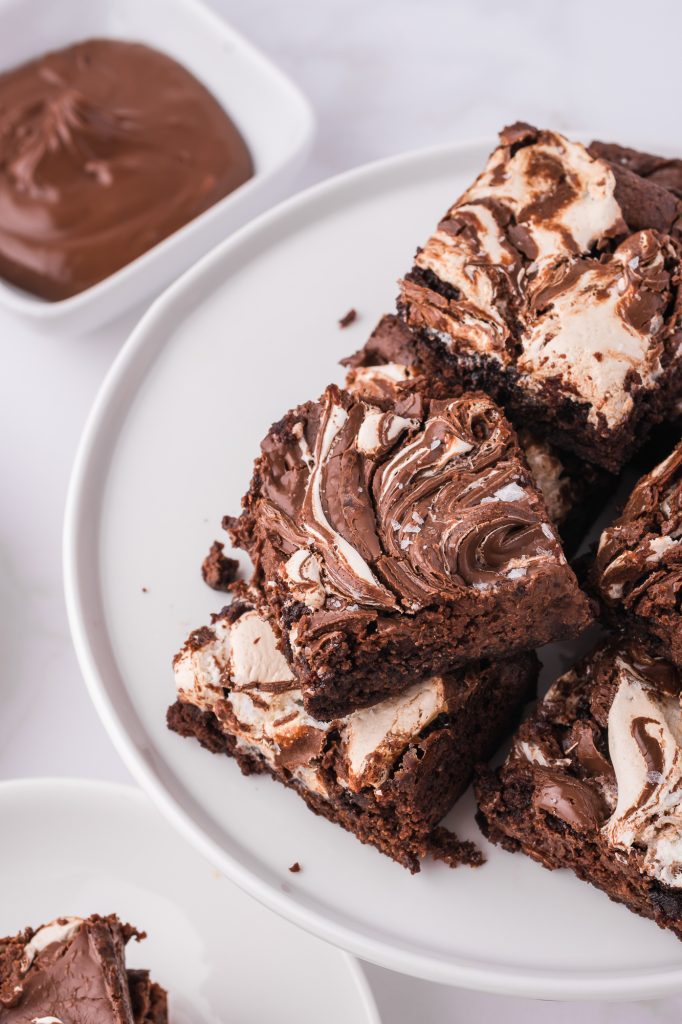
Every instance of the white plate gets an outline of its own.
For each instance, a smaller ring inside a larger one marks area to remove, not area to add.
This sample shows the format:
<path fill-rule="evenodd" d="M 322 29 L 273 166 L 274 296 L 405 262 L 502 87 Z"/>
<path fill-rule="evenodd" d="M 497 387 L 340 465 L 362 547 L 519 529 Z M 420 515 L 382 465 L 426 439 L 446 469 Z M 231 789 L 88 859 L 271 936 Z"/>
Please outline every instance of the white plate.
<path fill-rule="evenodd" d="M 53 5 L 42 0 L 0 0 L 0 72 L 50 51 L 94 36 L 147 43 L 174 57 L 204 83 L 234 119 L 252 152 L 256 169 L 253 178 L 116 273 L 75 296 L 55 302 L 47 302 L 0 280 L 0 303 L 16 313 L 62 331 L 86 331 L 113 318 L 165 286 L 249 218 L 282 197 L 295 172 L 307 154 L 315 125 L 311 108 L 297 88 L 272 63 L 200 0 L 107 0 L 106 4 L 87 0 L 61 0 Z"/>
<path fill-rule="evenodd" d="M 148 933 L 146 941 L 127 945 L 127 965 L 149 968 L 153 979 L 168 989 L 171 1024 L 218 1024 L 275 1021 L 285 1024 L 379 1024 L 378 1015 L 360 964 L 268 913 L 227 881 L 174 832 L 140 791 L 130 787 L 73 780 L 47 779 L 0 783 L 0 817 L 3 837 L 0 846 L 0 936 L 62 916 L 114 913 Z"/>
<path fill-rule="evenodd" d="M 352 172 L 294 198 L 244 229 L 170 289 L 147 314 L 124 349 L 96 403 L 77 459 L 67 512 L 65 567 L 68 605 L 75 644 L 94 702 L 127 764 L 175 825 L 227 874 L 264 903 L 304 927 L 376 963 L 428 979 L 492 991 L 561 998 L 638 997 L 682 990 L 682 948 L 673 937 L 615 905 L 567 872 L 549 873 L 526 858 L 487 848 L 488 865 L 476 871 L 428 864 L 417 878 L 308 811 L 296 795 L 267 780 L 241 777 L 236 765 L 166 731 L 163 714 L 174 693 L 169 660 L 190 629 L 204 623 L 221 602 L 201 581 L 198 568 L 224 512 L 237 512 L 260 439 L 270 422 L 341 375 L 335 361 L 361 344 L 381 312 L 391 308 L 399 274 L 444 209 L 479 169 L 492 143 L 479 143 L 408 155 Z M 460 835 L 480 840 L 469 795 L 448 819 Z M 352 306 L 361 313 L 356 324 L 342 332 L 336 322 Z M 293 859 L 306 867 L 294 880 L 286 871 Z"/>

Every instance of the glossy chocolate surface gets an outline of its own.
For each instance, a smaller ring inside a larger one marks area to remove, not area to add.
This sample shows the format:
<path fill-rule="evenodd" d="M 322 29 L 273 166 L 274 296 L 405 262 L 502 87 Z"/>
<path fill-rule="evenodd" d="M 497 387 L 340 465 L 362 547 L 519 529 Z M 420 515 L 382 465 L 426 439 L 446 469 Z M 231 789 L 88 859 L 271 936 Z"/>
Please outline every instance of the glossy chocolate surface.
<path fill-rule="evenodd" d="M 0 75 L 0 277 L 49 301 L 71 297 L 120 269 L 252 177 L 253 162 L 240 132 L 216 100 L 190 72 L 162 53 L 140 44 L 101 39 L 84 42 L 46 55 Z"/>

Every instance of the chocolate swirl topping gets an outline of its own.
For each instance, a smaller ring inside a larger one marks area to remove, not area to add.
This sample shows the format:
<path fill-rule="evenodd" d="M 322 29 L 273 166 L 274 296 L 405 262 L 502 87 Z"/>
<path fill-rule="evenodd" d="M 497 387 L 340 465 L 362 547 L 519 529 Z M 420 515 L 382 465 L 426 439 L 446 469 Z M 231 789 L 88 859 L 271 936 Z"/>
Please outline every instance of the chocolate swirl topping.
<path fill-rule="evenodd" d="M 597 429 L 614 428 L 629 417 L 638 390 L 656 388 L 666 365 L 678 356 L 681 329 L 678 244 L 671 236 L 674 227 L 655 218 L 643 225 L 619 201 L 616 175 L 610 163 L 558 134 L 518 124 L 502 134 L 501 142 L 478 179 L 457 201 L 416 256 L 414 268 L 401 284 L 401 311 L 408 325 L 454 352 L 496 362 L 517 372 L 523 389 L 542 392 L 546 381 L 568 401 L 584 403 L 588 422 Z"/>
<path fill-rule="evenodd" d="M 608 812 L 603 800 L 598 792 L 578 779 L 565 773 L 543 768 L 538 771 L 539 783 L 534 793 L 533 800 L 534 806 L 558 818 L 578 832 L 597 831 L 606 819 Z"/>
<path fill-rule="evenodd" d="M 261 600 L 256 591 L 238 584 L 237 603 L 213 618 L 212 626 L 195 630 L 173 660 L 178 700 L 214 714 L 221 728 L 236 738 L 240 748 L 256 751 L 265 761 L 290 773 L 297 783 L 322 795 L 327 795 L 327 769 L 331 766 L 344 787 L 358 793 L 366 787 L 379 788 L 411 744 L 437 719 L 448 712 L 450 701 L 461 700 L 460 681 L 467 676 L 428 677 L 413 683 L 401 693 L 376 704 L 330 722 L 317 721 L 305 712 L 300 689 L 279 651 L 268 615 L 251 602 Z M 478 676 L 480 665 L 470 667 L 471 679 Z"/>
<path fill-rule="evenodd" d="M 622 604 L 630 610 L 635 610 L 650 588 L 660 586 L 665 579 L 669 588 L 682 587 L 682 444 L 678 444 L 670 456 L 640 480 L 632 492 L 621 516 L 601 536 L 595 567 L 595 580 L 602 598 L 609 605 Z"/>
<path fill-rule="evenodd" d="M 656 734 L 660 724 L 653 718 L 642 716 L 633 719 L 630 726 L 632 735 L 642 755 L 646 768 L 646 781 L 632 810 L 636 810 L 645 805 L 655 791 L 657 785 L 661 780 L 664 764 L 664 757 L 662 745 Z"/>
<path fill-rule="evenodd" d="M 528 471 L 520 458 L 514 434 L 498 408 L 482 393 L 449 400 L 423 400 L 421 416 L 406 416 L 352 396 L 331 385 L 319 402 L 301 408 L 266 438 L 256 470 L 260 495 L 259 522 L 281 554 L 281 571 L 298 600 L 310 608 L 340 608 L 349 604 L 407 613 L 447 600 L 463 588 L 516 587 L 543 565 L 563 563 L 563 555 Z"/>

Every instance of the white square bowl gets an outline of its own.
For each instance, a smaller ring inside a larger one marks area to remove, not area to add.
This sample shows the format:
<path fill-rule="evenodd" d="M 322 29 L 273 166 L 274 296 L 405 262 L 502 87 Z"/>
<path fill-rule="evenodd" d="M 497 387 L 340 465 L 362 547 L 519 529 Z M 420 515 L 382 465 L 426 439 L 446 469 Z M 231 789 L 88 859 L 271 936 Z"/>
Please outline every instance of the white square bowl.
<path fill-rule="evenodd" d="M 315 128 L 311 106 L 296 87 L 273 64 L 199 0 L 5 0 L 0 0 L 0 72 L 46 53 L 89 38 L 112 38 L 143 43 L 161 50 L 189 69 L 219 100 L 242 132 L 256 165 L 253 178 L 117 272 L 75 296 L 52 303 L 18 289 L 0 279 L 0 306 L 56 330 L 78 333 L 95 328 L 157 292 L 238 227 L 283 196 L 294 173 L 307 155 Z"/>

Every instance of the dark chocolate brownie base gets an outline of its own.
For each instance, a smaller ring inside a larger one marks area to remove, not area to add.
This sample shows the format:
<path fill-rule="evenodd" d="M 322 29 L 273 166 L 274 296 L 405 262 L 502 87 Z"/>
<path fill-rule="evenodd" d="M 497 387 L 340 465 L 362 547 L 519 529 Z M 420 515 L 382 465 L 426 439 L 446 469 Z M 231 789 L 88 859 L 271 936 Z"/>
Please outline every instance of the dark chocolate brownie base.
<path fill-rule="evenodd" d="M 518 730 L 511 752 L 499 770 L 479 767 L 475 783 L 479 811 L 477 819 L 485 836 L 510 852 L 521 851 L 549 869 L 570 868 L 579 878 L 602 890 L 613 900 L 682 937 L 682 889 L 667 882 L 677 875 L 675 836 L 681 823 L 668 794 L 676 792 L 678 769 L 675 732 L 660 723 L 678 716 L 681 676 L 651 645 L 642 645 L 630 637 L 611 636 L 553 685 L 532 716 Z M 619 800 L 620 778 L 628 788 L 625 800 Z"/>
<path fill-rule="evenodd" d="M 414 873 L 426 856 L 442 860 L 453 866 L 461 864 L 479 865 L 483 859 L 473 843 L 463 842 L 438 824 L 469 784 L 474 764 L 492 753 L 517 722 L 523 705 L 536 693 L 537 661 L 531 653 L 489 669 L 482 665 L 480 686 L 475 687 L 455 714 L 440 715 L 405 752 L 378 793 L 369 786 L 356 794 L 338 782 L 334 768 L 337 740 L 332 732 L 323 762 L 329 799 L 308 789 L 285 769 L 273 767 L 255 752 L 238 746 L 235 737 L 223 731 L 215 715 L 178 701 L 168 709 L 168 727 L 183 736 L 194 736 L 207 750 L 235 757 L 243 774 L 265 773 L 298 792 L 312 811 L 343 827 Z"/>
<path fill-rule="evenodd" d="M 588 421 L 590 408 L 588 404 L 569 400 L 548 382 L 541 397 L 532 395 L 522 387 L 518 373 L 511 367 L 505 368 L 495 360 L 471 353 L 451 353 L 432 328 L 412 322 L 415 335 L 418 364 L 423 373 L 441 380 L 449 390 L 482 390 L 503 406 L 512 421 L 546 438 L 553 444 L 577 458 L 616 475 L 644 443 L 655 426 L 671 418 L 682 387 L 682 364 L 678 364 L 667 372 L 663 383 L 654 391 L 638 391 L 635 396 L 633 414 L 616 430 L 601 429 Z M 400 313 L 411 321 L 415 319 L 410 312 L 409 296 L 419 294 L 421 275 L 413 271 L 405 280 L 404 297 L 409 301 L 400 303 Z"/>
<path fill-rule="evenodd" d="M 457 608 L 447 607 L 425 609 L 416 620 L 412 617 L 401 620 L 378 615 L 370 611 L 359 613 L 338 632 L 317 637 L 313 628 L 306 630 L 305 645 L 315 649 L 314 662 L 298 656 L 289 648 L 286 633 L 282 638 L 284 649 L 300 680 L 306 709 L 313 717 L 326 722 L 404 691 L 406 679 L 440 674 L 480 658 L 484 652 L 491 657 L 502 657 L 509 651 L 542 644 L 550 640 L 574 637 L 587 623 L 584 606 L 575 602 L 575 594 L 566 593 L 561 580 L 551 576 L 537 582 L 531 591 L 520 591 L 515 596 L 513 622 L 507 612 L 490 613 L 475 596 L 463 598 Z M 544 611 L 542 630 L 538 630 L 538 608 Z M 457 655 L 458 646 L 467 653 Z"/>
<path fill-rule="evenodd" d="M 409 395 L 412 431 L 372 461 L 360 455 L 358 420 L 391 417 L 393 413 L 330 386 L 319 402 L 306 403 L 272 426 L 264 442 L 239 519 L 223 520 L 235 546 L 247 551 L 254 565 L 254 584 L 265 596 L 282 649 L 300 684 L 306 709 L 317 720 L 328 721 L 401 692 L 414 680 L 440 674 L 483 657 L 499 658 L 580 634 L 592 619 L 592 609 L 576 583 L 514 433 L 499 408 L 484 394 L 469 394 L 453 399 L 427 401 L 422 394 Z M 327 571 L 335 557 L 329 531 L 317 530 L 312 490 L 316 478 L 321 508 L 327 501 L 348 546 L 369 544 L 371 568 L 383 589 L 378 600 L 351 568 Z M 343 439 L 343 456 L 301 456 L 301 437 L 318 454 L 337 410 L 343 409 L 350 427 Z M 311 601 L 307 580 L 298 585 L 285 568 L 292 554 L 305 556 L 308 550 L 320 561 L 316 607 Z M 514 482 L 488 495 L 481 488 L 488 479 Z M 465 422 L 474 424 L 461 459 L 458 448 Z M 427 460 L 437 459 L 440 444 L 446 454 L 435 470 Z M 361 487 L 351 481 L 354 469 L 363 474 Z M 443 431 L 447 440 L 430 441 L 435 429 Z M 391 460 L 392 467 L 389 478 L 380 476 Z"/>

